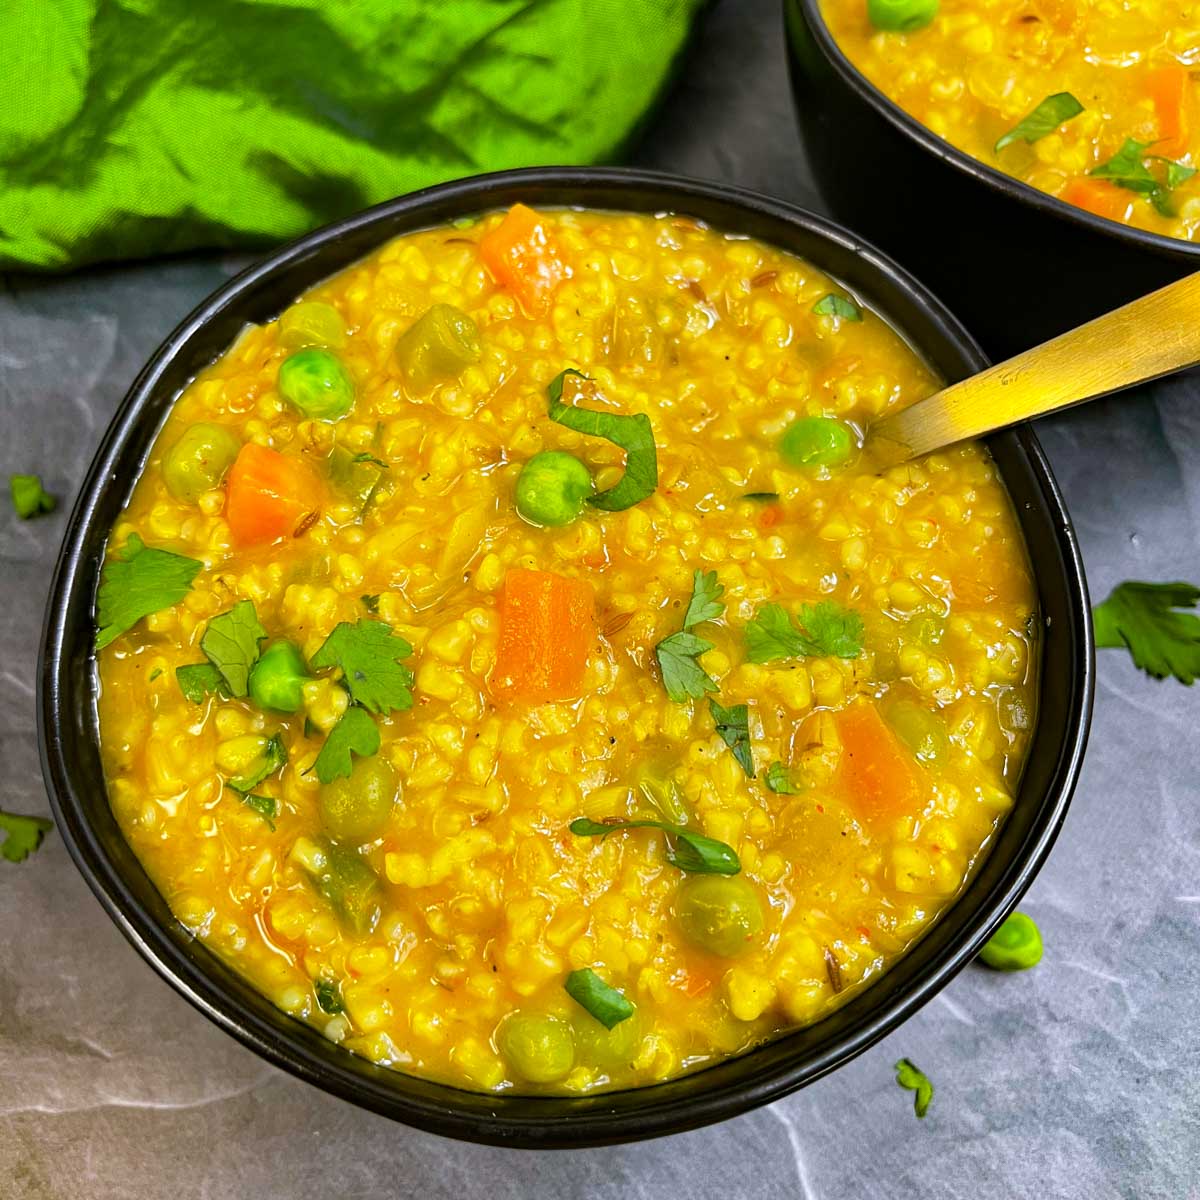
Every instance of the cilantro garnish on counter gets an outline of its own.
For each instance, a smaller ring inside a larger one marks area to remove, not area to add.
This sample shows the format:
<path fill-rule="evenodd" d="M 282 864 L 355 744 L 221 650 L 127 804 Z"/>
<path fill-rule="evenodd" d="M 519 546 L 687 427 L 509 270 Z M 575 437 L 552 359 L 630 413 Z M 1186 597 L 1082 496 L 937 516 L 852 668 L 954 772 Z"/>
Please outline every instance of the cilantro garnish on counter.
<path fill-rule="evenodd" d="M 657 455 L 651 422 L 646 413 L 619 414 L 584 408 L 564 403 L 562 397 L 565 379 L 569 374 L 586 381 L 591 378 L 574 369 L 566 369 L 553 379 L 547 387 L 550 419 L 581 434 L 603 438 L 626 451 L 625 473 L 613 487 L 587 498 L 587 504 L 606 511 L 619 511 L 629 508 L 652 495 L 658 483 Z"/>
<path fill-rule="evenodd" d="M 718 691 L 718 685 L 698 664 L 698 657 L 713 648 L 713 643 L 691 632 L 692 626 L 720 617 L 725 612 L 724 586 L 719 582 L 715 571 L 705 573 L 697 568 L 693 577 L 693 590 L 683 622 L 683 630 L 667 637 L 656 645 L 655 652 L 668 698 L 677 703 L 703 698 L 707 693 Z"/>
<path fill-rule="evenodd" d="M 53 829 L 53 822 L 41 817 L 9 813 L 0 809 L 0 828 L 6 835 L 4 840 L 0 844 L 0 856 L 11 863 L 20 863 L 40 847 L 46 833 Z"/>
<path fill-rule="evenodd" d="M 923 1119 L 926 1115 L 933 1097 L 934 1089 L 931 1080 L 910 1059 L 902 1058 L 895 1065 L 897 1084 L 903 1088 L 914 1091 L 914 1110 L 917 1117 Z"/>
<path fill-rule="evenodd" d="M 52 512 L 56 506 L 56 499 L 45 491 L 39 476 L 32 474 L 17 474 L 10 476 L 9 483 L 11 499 L 18 517 L 26 520 L 38 515 Z"/>
<path fill-rule="evenodd" d="M 97 597 L 97 623 L 96 650 L 102 649 L 144 617 L 177 604 L 186 596 L 196 575 L 203 568 L 201 562 L 178 554 L 146 546 L 140 536 L 133 532 L 121 549 L 112 551 L 103 569 Z"/>
<path fill-rule="evenodd" d="M 254 604 L 248 600 L 241 600 L 231 610 L 213 617 L 209 622 L 200 644 L 202 650 L 222 677 L 230 695 L 240 697 L 247 696 L 250 670 L 258 659 L 260 642 L 267 637 L 267 632 L 258 619 Z"/>
<path fill-rule="evenodd" d="M 830 601 L 821 601 L 814 605 L 801 605 L 798 629 L 791 615 L 779 604 L 769 603 L 762 606 L 745 630 L 748 658 L 753 664 L 793 657 L 834 656 L 853 659 L 861 652 L 864 629 L 861 617 L 855 612 Z"/>
<path fill-rule="evenodd" d="M 381 743 L 379 730 L 367 711 L 361 707 L 351 706 L 329 733 L 313 765 L 313 769 L 322 784 L 327 784 L 338 778 L 349 777 L 354 762 L 352 756 L 368 757 L 378 752 Z"/>
<path fill-rule="evenodd" d="M 390 626 L 381 621 L 364 619 L 352 624 L 345 622 L 338 624 L 310 661 L 311 666 L 318 669 L 338 667 L 343 671 L 345 686 L 356 703 L 377 714 L 409 709 L 412 705 L 413 673 L 399 661 L 412 653 L 412 646 L 400 636 L 393 634 Z"/>
<path fill-rule="evenodd" d="M 1200 588 L 1188 583 L 1154 583 L 1127 581 L 1116 586 L 1107 599 L 1094 608 L 1096 646 L 1103 648 L 1127 648 L 1137 666 L 1157 679 L 1172 676 L 1189 686 L 1200 673 L 1200 616 L 1184 610 L 1195 608 L 1200 604 Z"/>
<path fill-rule="evenodd" d="M 667 861 L 681 870 L 689 873 L 734 875 L 740 871 L 740 862 L 734 850 L 727 844 L 677 825 L 653 820 L 616 820 L 600 822 L 581 816 L 570 823 L 570 831 L 578 836 L 596 836 L 605 838 L 613 832 L 637 828 L 655 828 L 667 834 Z"/>

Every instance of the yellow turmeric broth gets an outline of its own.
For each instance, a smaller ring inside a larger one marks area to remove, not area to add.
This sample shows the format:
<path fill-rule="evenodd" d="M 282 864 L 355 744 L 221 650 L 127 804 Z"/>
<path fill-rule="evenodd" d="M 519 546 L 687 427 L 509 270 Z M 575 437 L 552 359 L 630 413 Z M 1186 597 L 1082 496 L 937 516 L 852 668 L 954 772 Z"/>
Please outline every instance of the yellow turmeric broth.
<path fill-rule="evenodd" d="M 1192 0 L 835 0 L 822 0 L 822 12 L 832 35 L 852 63 L 884 93 L 933 132 L 979 160 L 1039 189 L 1104 218 L 1186 241 L 1200 237 L 1200 27 L 1200 6 Z"/>
<path fill-rule="evenodd" d="M 899 337 L 835 282 L 795 256 L 679 217 L 572 212 L 515 210 L 402 237 L 313 291 L 268 326 L 251 328 L 180 395 L 110 540 L 99 607 L 100 730 L 111 805 L 129 842 L 183 925 L 285 1011 L 374 1062 L 477 1089 L 577 1093 L 660 1082 L 822 1017 L 879 976 L 954 899 L 1013 800 L 1032 726 L 1037 655 L 1034 587 L 1010 501 L 985 450 L 972 444 L 880 473 L 859 448 L 866 423 L 931 392 L 939 382 Z"/>

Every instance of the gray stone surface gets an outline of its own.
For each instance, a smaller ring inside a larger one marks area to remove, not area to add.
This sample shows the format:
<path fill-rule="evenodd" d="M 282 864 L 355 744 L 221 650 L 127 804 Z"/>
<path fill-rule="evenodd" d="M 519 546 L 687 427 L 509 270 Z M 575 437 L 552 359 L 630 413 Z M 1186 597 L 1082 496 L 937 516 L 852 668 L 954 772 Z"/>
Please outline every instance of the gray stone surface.
<path fill-rule="evenodd" d="M 1121 652 L 1101 655 L 1096 719 L 1083 778 L 1061 839 L 1024 905 L 1044 928 L 1048 954 L 1038 971 L 1009 977 L 972 967 L 898 1032 L 833 1076 L 771 1107 L 708 1130 L 619 1149 L 535 1154 L 455 1144 L 365 1114 L 269 1067 L 200 1017 L 145 965 L 101 912 L 54 835 L 36 858 L 17 868 L 0 862 L 0 1197 L 22 1200 L 356 1200 L 379 1197 L 668 1198 L 845 1198 L 1200 1198 L 1200 795 L 1195 764 L 1200 692 L 1143 678 Z M 40 469 L 52 491 L 69 499 L 121 394 L 161 336 L 239 262 L 212 257 L 134 266 L 58 280 L 9 279 L 0 284 L 0 474 Z M 1192 378 L 1075 412 L 1039 429 L 1076 520 L 1094 593 L 1101 596 L 1120 578 L 1200 579 L 1200 382 Z M 683 81 L 637 157 L 640 162 L 745 184 L 803 202 L 812 200 L 789 106 L 776 0 L 728 0 L 712 9 Z M 20 524 L 0 502 L 0 806 L 47 812 L 36 756 L 33 697 L 36 637 L 63 516 Z M 890 1069 L 901 1054 L 915 1058 L 939 1089 L 929 1119 L 918 1124 Z"/>

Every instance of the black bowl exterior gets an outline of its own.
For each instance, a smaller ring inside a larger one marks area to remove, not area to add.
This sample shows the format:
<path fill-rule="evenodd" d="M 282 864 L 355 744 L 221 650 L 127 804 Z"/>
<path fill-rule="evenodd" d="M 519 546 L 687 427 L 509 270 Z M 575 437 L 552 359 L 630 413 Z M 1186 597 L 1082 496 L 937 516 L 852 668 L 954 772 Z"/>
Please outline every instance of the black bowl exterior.
<path fill-rule="evenodd" d="M 500 1145 L 548 1148 L 608 1144 L 690 1129 L 776 1099 L 830 1071 L 876 1041 L 923 1004 L 969 961 L 1030 884 L 1061 826 L 1083 753 L 1091 707 L 1093 647 L 1086 587 L 1070 522 L 1042 453 L 1027 428 L 1000 435 L 990 445 L 1009 488 L 1035 566 L 1046 633 L 1038 725 L 1018 802 L 962 896 L 879 982 L 819 1024 L 697 1073 L 653 1087 L 577 1098 L 477 1094 L 375 1066 L 331 1044 L 316 1030 L 283 1014 L 178 924 L 124 840 L 109 809 L 99 757 L 92 658 L 94 598 L 107 531 L 126 502 L 158 428 L 177 394 L 197 371 L 225 350 L 246 322 L 268 321 L 304 290 L 399 234 L 516 202 L 646 212 L 678 211 L 800 254 L 838 277 L 903 331 L 943 375 L 955 379 L 983 366 L 982 354 L 945 308 L 895 265 L 842 229 L 803 211 L 748 192 L 641 171 L 567 168 L 514 171 L 444 185 L 385 204 L 295 242 L 223 287 L 180 324 L 138 378 L 105 435 L 70 519 L 49 599 L 39 675 L 39 731 L 44 774 L 61 834 L 90 886 L 122 931 L 159 973 L 206 1015 L 269 1060 L 316 1085 L 372 1110 L 436 1133 Z"/>
<path fill-rule="evenodd" d="M 798 119 L 821 196 L 837 220 L 855 228 L 920 277 L 971 328 L 994 359 L 1006 358 L 1199 269 L 1200 244 L 1160 236 L 1105 220 L 1044 194 L 974 159 L 943 141 L 888 99 L 851 65 L 833 40 L 820 15 L 820 0 L 784 0 L 791 79 Z"/>

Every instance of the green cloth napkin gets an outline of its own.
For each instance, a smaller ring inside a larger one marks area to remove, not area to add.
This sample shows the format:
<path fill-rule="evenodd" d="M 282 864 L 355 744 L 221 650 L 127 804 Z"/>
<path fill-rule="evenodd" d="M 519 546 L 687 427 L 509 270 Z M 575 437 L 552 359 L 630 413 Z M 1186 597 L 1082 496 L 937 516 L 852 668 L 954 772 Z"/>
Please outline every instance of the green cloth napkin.
<path fill-rule="evenodd" d="M 510 166 L 612 160 L 668 82 L 702 0 L 0 0 L 0 43 L 6 50 L 0 77 L 0 268 L 61 269 L 92 262 L 211 246 L 259 246 L 293 236 L 346 213 L 434 182 Z"/>

